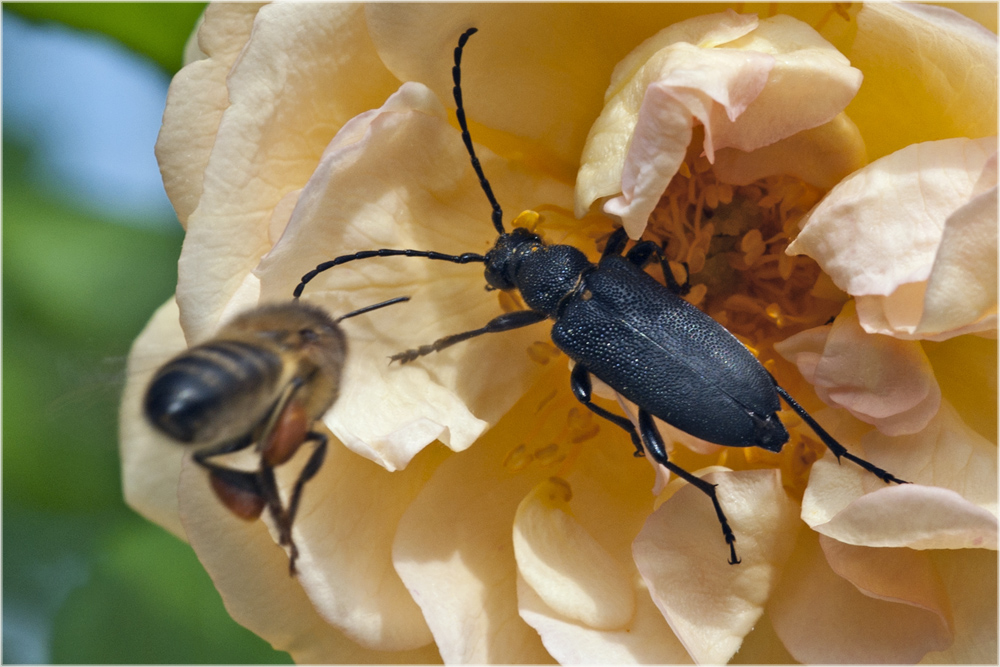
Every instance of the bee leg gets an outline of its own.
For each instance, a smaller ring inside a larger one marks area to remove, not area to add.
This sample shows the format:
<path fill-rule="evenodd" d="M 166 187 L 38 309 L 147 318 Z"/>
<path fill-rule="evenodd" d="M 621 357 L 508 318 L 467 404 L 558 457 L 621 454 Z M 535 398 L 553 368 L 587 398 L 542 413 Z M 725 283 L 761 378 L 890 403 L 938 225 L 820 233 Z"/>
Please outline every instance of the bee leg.
<path fill-rule="evenodd" d="M 306 441 L 315 441 L 315 448 L 295 483 L 288 506 L 280 520 L 275 519 L 281 529 L 282 539 L 282 544 L 288 544 L 291 552 L 290 563 L 290 573 L 295 575 L 295 560 L 299 554 L 293 540 L 291 533 L 305 484 L 315 476 L 324 462 L 328 440 L 326 435 L 310 431 L 306 436 Z"/>
<path fill-rule="evenodd" d="M 209 472 L 211 486 L 216 495 L 226 508 L 239 517 L 249 520 L 259 518 L 266 501 L 256 472 L 247 472 L 223 466 L 209 461 L 210 458 L 245 449 L 253 444 L 251 437 L 246 436 L 193 453 L 194 461 Z"/>

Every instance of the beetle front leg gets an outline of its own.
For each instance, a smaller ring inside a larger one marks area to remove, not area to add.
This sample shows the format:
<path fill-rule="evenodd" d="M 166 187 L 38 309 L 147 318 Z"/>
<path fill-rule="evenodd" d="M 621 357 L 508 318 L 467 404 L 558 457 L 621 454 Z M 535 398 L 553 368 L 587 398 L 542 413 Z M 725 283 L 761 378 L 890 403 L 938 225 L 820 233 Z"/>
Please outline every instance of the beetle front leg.
<path fill-rule="evenodd" d="M 738 564 L 742 561 L 737 557 L 735 546 L 736 539 L 717 497 L 716 485 L 705 481 L 669 461 L 662 438 L 651 415 L 645 410 L 640 407 L 638 415 L 639 426 L 643 441 L 647 449 L 654 460 L 675 474 L 696 487 L 710 497 L 722 528 L 723 535 L 731 551 L 730 564 Z"/>
<path fill-rule="evenodd" d="M 546 319 L 546 315 L 540 311 L 522 310 L 503 314 L 493 319 L 482 328 L 444 337 L 431 344 L 396 354 L 390 357 L 390 362 L 397 361 L 404 364 L 431 353 L 440 351 L 457 343 L 488 333 L 503 332 L 537 323 Z"/>

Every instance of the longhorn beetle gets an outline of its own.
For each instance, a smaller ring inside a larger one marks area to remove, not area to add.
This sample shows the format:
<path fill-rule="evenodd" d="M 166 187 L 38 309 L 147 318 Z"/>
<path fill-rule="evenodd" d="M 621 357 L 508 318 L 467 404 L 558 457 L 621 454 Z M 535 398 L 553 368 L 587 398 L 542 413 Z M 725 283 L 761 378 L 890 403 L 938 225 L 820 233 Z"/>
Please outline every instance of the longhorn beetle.
<path fill-rule="evenodd" d="M 680 291 L 661 247 L 652 241 L 640 241 L 623 255 L 628 238 L 622 227 L 613 232 L 596 266 L 579 250 L 569 245 L 548 245 L 538 235 L 519 225 L 508 233 L 503 226 L 503 214 L 476 155 L 466 121 L 461 88 L 461 57 L 468 38 L 478 30 L 472 27 L 462 34 L 454 51 L 453 91 L 462 138 L 481 186 L 492 208 L 492 222 L 500 237 L 485 255 L 470 253 L 455 255 L 411 249 L 376 249 L 340 256 L 305 274 L 294 291 L 296 299 L 315 275 L 344 263 L 376 257 L 406 256 L 451 262 L 485 264 L 485 278 L 490 288 L 518 291 L 529 309 L 501 314 L 481 328 L 444 337 L 432 343 L 391 356 L 391 360 L 404 363 L 480 335 L 511 330 L 552 319 L 551 340 L 575 362 L 570 381 L 575 397 L 590 410 L 628 432 L 639 456 L 647 455 L 710 497 L 730 551 L 729 563 L 738 564 L 734 535 L 716 495 L 716 485 L 704 481 L 670 461 L 654 416 L 696 437 L 722 446 L 758 447 L 778 453 L 790 437 L 777 415 L 781 397 L 810 427 L 838 459 L 846 458 L 888 483 L 907 483 L 852 453 L 827 433 L 774 379 L 746 347 L 718 322 L 674 293 Z M 591 402 L 591 374 L 638 406 L 638 428 L 629 420 Z M 655 256 L 661 264 L 669 288 L 657 282 L 643 270 Z"/>

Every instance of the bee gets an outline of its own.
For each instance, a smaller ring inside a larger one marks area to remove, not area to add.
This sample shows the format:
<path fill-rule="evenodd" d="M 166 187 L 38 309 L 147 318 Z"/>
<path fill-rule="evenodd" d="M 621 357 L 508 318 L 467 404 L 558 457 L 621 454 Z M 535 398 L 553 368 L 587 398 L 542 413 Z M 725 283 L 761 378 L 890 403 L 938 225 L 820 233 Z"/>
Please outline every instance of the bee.
<path fill-rule="evenodd" d="M 319 472 L 326 454 L 327 436 L 311 427 L 337 400 L 348 345 L 339 321 L 410 299 L 400 297 L 350 312 L 335 319 L 319 307 L 293 302 L 261 306 L 244 312 L 225 324 L 211 340 L 195 346 L 166 362 L 152 378 L 144 398 L 143 411 L 150 425 L 180 444 L 194 447 L 193 460 L 208 471 L 211 488 L 229 512 L 246 520 L 257 520 L 266 506 L 278 531 L 280 545 L 289 549 L 289 573 L 294 575 L 298 550 L 290 534 L 305 484 Z M 313 451 L 296 480 L 286 506 L 278 491 L 274 469 L 291 459 L 305 443 L 312 443 Z M 225 466 L 213 459 L 254 446 L 259 458 L 259 469 L 250 471 Z"/>

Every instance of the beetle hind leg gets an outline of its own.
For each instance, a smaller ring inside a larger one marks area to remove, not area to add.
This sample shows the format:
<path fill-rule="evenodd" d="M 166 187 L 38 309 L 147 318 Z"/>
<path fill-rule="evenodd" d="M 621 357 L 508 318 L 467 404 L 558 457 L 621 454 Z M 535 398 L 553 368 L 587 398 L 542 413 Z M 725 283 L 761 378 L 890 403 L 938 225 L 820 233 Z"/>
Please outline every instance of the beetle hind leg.
<path fill-rule="evenodd" d="M 576 397 L 582 404 L 596 414 L 613 423 L 628 432 L 636 449 L 636 457 L 642 457 L 646 451 L 655 461 L 708 495 L 712 502 L 726 542 L 731 552 L 729 563 L 735 565 L 741 562 L 736 553 L 735 546 L 736 539 L 718 499 L 715 485 L 701 479 L 669 461 L 662 438 L 651 415 L 643 409 L 639 409 L 639 422 L 641 434 L 630 420 L 610 412 L 591 402 L 591 384 L 589 371 L 581 364 L 577 363 L 571 373 L 571 386 Z"/>
<path fill-rule="evenodd" d="M 899 479 L 887 471 L 851 453 L 816 422 L 814 418 L 803 408 L 781 387 L 775 384 L 776 389 L 779 394 L 786 402 L 810 427 L 839 461 L 842 457 L 848 459 L 887 483 L 905 484 L 910 482 Z"/>

